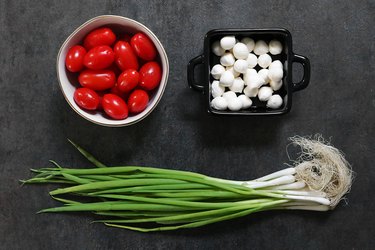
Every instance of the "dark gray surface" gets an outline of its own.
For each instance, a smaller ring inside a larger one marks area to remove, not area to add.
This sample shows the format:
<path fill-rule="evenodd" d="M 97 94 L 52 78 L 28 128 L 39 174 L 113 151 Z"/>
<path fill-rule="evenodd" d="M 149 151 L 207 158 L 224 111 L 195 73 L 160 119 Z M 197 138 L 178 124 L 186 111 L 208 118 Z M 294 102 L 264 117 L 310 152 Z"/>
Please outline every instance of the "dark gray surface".
<path fill-rule="evenodd" d="M 0 249 L 263 249 L 370 249 L 374 247 L 375 223 L 373 189 L 375 174 L 374 162 L 375 148 L 374 143 L 375 101 L 374 84 L 375 72 L 375 1 L 249 1 L 162 1 L 88 1 L 2 1 L 0 3 L 0 160 Z M 20 186 L 17 180 L 30 176 L 28 169 L 46 166 L 50 158 L 66 166 L 77 167 L 89 166 L 84 159 L 67 143 L 66 138 L 70 138 L 85 147 L 105 163 L 126 163 L 195 171 L 219 177 L 234 179 L 251 179 L 277 170 L 288 160 L 285 150 L 288 137 L 295 135 L 310 135 L 318 132 L 332 139 L 333 144 L 344 151 L 357 176 L 346 206 L 342 202 L 335 211 L 326 213 L 302 212 L 268 212 L 202 228 L 182 231 L 144 234 L 125 230 L 112 229 L 98 224 L 90 224 L 91 217 L 64 214 L 52 215 L 35 215 L 36 210 L 57 204 L 46 195 L 52 186 Z M 88 19 L 101 14 L 117 14 L 135 19 L 145 24 L 158 36 L 164 45 L 170 59 L 170 76 L 167 88 L 160 104 L 148 118 L 134 126 L 122 128 L 104 128 L 85 121 L 70 109 L 59 90 L 55 70 L 55 60 L 60 45 L 73 30 Z M 278 117 L 215 117 L 205 113 L 203 96 L 187 88 L 186 65 L 188 60 L 202 52 L 204 34 L 211 28 L 285 27 L 293 34 L 294 51 L 310 58 L 312 67 L 311 85 L 295 95 L 291 114 Z"/>

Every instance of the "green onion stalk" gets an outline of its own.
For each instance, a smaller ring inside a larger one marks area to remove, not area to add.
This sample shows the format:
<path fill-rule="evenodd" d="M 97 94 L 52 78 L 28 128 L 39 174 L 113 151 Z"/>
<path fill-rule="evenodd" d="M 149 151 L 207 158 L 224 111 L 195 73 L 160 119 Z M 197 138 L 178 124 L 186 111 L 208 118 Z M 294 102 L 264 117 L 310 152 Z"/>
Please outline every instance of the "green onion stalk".
<path fill-rule="evenodd" d="M 81 147 L 70 141 L 96 168 L 86 169 L 74 169 L 62 167 L 52 160 L 54 167 L 37 169 L 30 169 L 36 175 L 30 179 L 21 181 L 25 184 L 38 183 L 57 183 L 66 185 L 50 192 L 51 197 L 64 204 L 61 206 L 44 209 L 38 213 L 73 212 L 91 212 L 100 217 L 95 222 L 103 223 L 108 226 L 145 232 L 173 230 L 185 228 L 193 228 L 228 220 L 267 210 L 300 210 L 327 211 L 333 209 L 350 189 L 353 177 L 350 166 L 340 151 L 326 142 L 319 135 L 312 138 L 296 137 L 291 138 L 291 143 L 301 148 L 301 154 L 292 166 L 254 180 L 244 181 L 229 180 L 211 177 L 201 174 L 186 171 L 136 166 L 122 166 L 108 167 L 96 159 Z"/>

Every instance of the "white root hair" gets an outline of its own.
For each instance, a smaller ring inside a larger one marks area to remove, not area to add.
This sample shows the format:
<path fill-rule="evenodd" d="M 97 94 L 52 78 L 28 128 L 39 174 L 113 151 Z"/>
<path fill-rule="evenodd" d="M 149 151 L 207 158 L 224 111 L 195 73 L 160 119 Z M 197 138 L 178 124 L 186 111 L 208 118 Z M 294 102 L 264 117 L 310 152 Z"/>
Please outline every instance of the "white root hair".
<path fill-rule="evenodd" d="M 318 134 L 313 137 L 309 138 L 298 136 L 290 138 L 292 144 L 301 148 L 301 154 L 295 162 L 296 176 L 296 180 L 305 182 L 309 189 L 326 193 L 331 203 L 330 205 L 332 209 L 337 205 L 344 195 L 350 191 L 353 179 L 353 173 L 350 165 L 344 157 L 343 153 L 333 146 L 328 142 L 324 140 L 322 136 Z"/>

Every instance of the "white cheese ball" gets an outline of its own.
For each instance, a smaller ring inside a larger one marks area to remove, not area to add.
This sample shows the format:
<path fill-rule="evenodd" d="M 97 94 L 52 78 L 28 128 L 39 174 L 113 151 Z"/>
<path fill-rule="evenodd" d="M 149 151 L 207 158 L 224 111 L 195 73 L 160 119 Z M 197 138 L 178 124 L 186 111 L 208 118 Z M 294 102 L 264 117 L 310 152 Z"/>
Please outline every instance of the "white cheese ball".
<path fill-rule="evenodd" d="M 250 108 L 252 104 L 252 100 L 247 96 L 243 94 L 243 95 L 238 96 L 238 98 L 242 103 L 242 109 L 246 109 Z"/>
<path fill-rule="evenodd" d="M 236 43 L 236 40 L 234 36 L 227 36 L 223 37 L 220 41 L 220 44 L 223 49 L 228 50 L 232 49 Z"/>
<path fill-rule="evenodd" d="M 233 77 L 237 77 L 242 73 L 240 73 L 236 71 L 235 71 L 233 66 L 228 66 L 230 67 L 226 67 L 226 70 L 230 72 L 235 76 Z"/>
<path fill-rule="evenodd" d="M 268 76 L 269 70 L 267 69 L 261 69 L 258 73 L 259 76 L 264 79 L 265 84 L 267 84 L 271 81 L 270 80 Z"/>
<path fill-rule="evenodd" d="M 222 74 L 223 73 L 225 72 L 225 68 L 220 64 L 216 64 L 216 66 L 215 64 L 211 70 L 211 76 L 212 74 L 213 78 L 217 79 L 221 79 L 220 78 Z"/>
<path fill-rule="evenodd" d="M 245 72 L 244 76 L 249 75 L 253 75 L 257 74 L 257 71 L 254 69 L 247 69 L 246 74 Z"/>
<path fill-rule="evenodd" d="M 242 43 L 237 43 L 233 48 L 233 53 L 235 58 L 240 59 L 246 59 L 249 53 L 249 51 L 246 45 Z"/>
<path fill-rule="evenodd" d="M 238 77 L 234 79 L 232 86 L 229 87 L 230 90 L 236 93 L 241 93 L 243 90 L 244 86 L 244 82 L 242 78 L 240 77 Z"/>
<path fill-rule="evenodd" d="M 234 75 L 230 72 L 228 71 L 224 71 L 226 72 L 223 72 L 220 78 L 220 81 L 219 82 L 221 86 L 226 87 L 230 87 L 233 83 L 234 79 Z"/>
<path fill-rule="evenodd" d="M 282 70 L 283 66 L 283 65 L 280 60 L 276 60 L 274 61 L 269 65 L 269 69 L 276 68 L 281 68 Z"/>
<path fill-rule="evenodd" d="M 219 110 L 226 110 L 228 106 L 228 104 L 225 98 L 221 97 L 218 97 L 214 98 L 211 102 L 211 106 L 216 109 Z"/>
<path fill-rule="evenodd" d="M 270 83 L 270 87 L 275 91 L 279 90 L 280 89 L 281 89 L 283 83 L 281 79 L 280 81 L 275 81 L 271 80 Z"/>
<path fill-rule="evenodd" d="M 228 53 L 225 53 L 222 57 L 221 55 L 220 61 L 221 65 L 226 66 L 231 66 L 235 63 L 235 59 L 232 53 L 226 52 Z"/>
<path fill-rule="evenodd" d="M 248 64 L 246 60 L 240 59 L 235 62 L 233 67 L 235 71 L 239 72 L 240 73 L 246 73 L 246 72 L 248 68 Z"/>
<path fill-rule="evenodd" d="M 266 54 L 263 54 L 258 57 L 258 61 L 257 62 L 259 66 L 265 69 L 265 68 L 269 67 L 272 62 L 272 59 L 270 55 Z"/>
<path fill-rule="evenodd" d="M 277 81 L 277 82 L 282 80 L 283 76 L 283 69 L 278 67 L 272 67 L 274 68 L 270 68 L 269 71 L 268 77 L 273 81 Z"/>
<path fill-rule="evenodd" d="M 249 52 L 253 51 L 255 44 L 254 40 L 248 37 L 246 37 L 242 39 L 241 42 L 242 43 L 246 45 L 248 49 Z"/>
<path fill-rule="evenodd" d="M 215 41 L 212 45 L 212 51 L 216 56 L 220 56 L 224 55 L 225 51 L 220 45 L 220 41 Z"/>
<path fill-rule="evenodd" d="M 282 49 L 282 45 L 280 41 L 276 40 L 271 40 L 269 44 L 269 52 L 273 55 L 277 55 L 281 53 L 283 48 Z"/>
<path fill-rule="evenodd" d="M 243 91 L 246 96 L 249 97 L 256 97 L 258 93 L 259 89 L 259 88 L 248 86 L 243 90 Z"/>
<path fill-rule="evenodd" d="M 232 111 L 239 111 L 242 107 L 242 103 L 240 99 L 236 97 L 237 98 L 233 98 L 229 100 L 228 105 L 228 109 Z"/>
<path fill-rule="evenodd" d="M 226 92 L 222 95 L 223 99 L 224 97 L 229 104 L 229 102 L 230 100 L 234 98 L 237 98 L 237 94 L 236 96 L 235 92 L 231 91 L 228 91 Z"/>
<path fill-rule="evenodd" d="M 258 88 L 264 84 L 265 84 L 265 82 L 263 78 L 258 75 L 258 73 L 254 74 L 250 73 L 244 76 L 244 79 L 245 85 L 250 86 L 252 88 Z"/>
<path fill-rule="evenodd" d="M 256 55 L 260 55 L 268 53 L 269 49 L 268 45 L 265 41 L 261 40 L 260 40 L 255 43 L 254 52 Z"/>
<path fill-rule="evenodd" d="M 214 98 L 219 97 L 217 96 L 221 96 L 223 95 L 225 91 L 225 87 L 221 86 L 219 83 L 219 81 L 213 81 L 211 85 L 211 93 Z"/>
<path fill-rule="evenodd" d="M 258 61 L 258 59 L 256 55 L 252 53 L 249 53 L 247 58 L 246 60 L 248 64 L 248 68 L 253 68 L 257 65 Z"/>
<path fill-rule="evenodd" d="M 268 101 L 268 99 L 272 96 L 273 92 L 272 88 L 270 87 L 261 87 L 258 92 L 258 97 L 260 101 Z"/>
<path fill-rule="evenodd" d="M 283 101 L 280 95 L 272 95 L 267 102 L 266 106 L 272 109 L 276 109 L 280 107 L 281 107 L 281 106 L 283 102 Z"/>

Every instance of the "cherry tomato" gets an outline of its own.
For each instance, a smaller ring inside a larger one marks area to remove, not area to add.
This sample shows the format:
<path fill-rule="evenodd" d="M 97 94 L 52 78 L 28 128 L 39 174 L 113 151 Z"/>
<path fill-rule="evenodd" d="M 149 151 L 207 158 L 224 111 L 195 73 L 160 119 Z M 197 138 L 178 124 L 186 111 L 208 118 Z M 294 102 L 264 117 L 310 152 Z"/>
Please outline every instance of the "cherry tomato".
<path fill-rule="evenodd" d="M 136 70 L 132 69 L 127 69 L 129 70 L 125 70 L 123 73 L 122 72 L 118 78 L 117 85 L 118 89 L 122 92 L 128 92 L 135 88 L 138 84 L 139 78 L 139 74 Z"/>
<path fill-rule="evenodd" d="M 136 90 L 134 90 L 130 95 L 128 99 L 128 107 L 130 112 L 136 114 L 141 112 L 146 108 L 149 101 L 149 97 L 146 91 L 138 89 Z"/>
<path fill-rule="evenodd" d="M 92 70 L 85 70 L 80 73 L 78 80 L 82 87 L 84 87 L 89 88 L 93 90 L 100 91 L 107 89 L 108 89 L 114 86 L 116 81 L 116 77 L 113 71 L 107 70 L 98 70 L 96 71 Z"/>
<path fill-rule="evenodd" d="M 145 34 L 141 33 L 137 33 L 132 37 L 130 42 L 132 47 L 136 53 L 138 57 L 146 61 L 150 61 L 154 59 L 155 59 L 156 55 L 157 54 L 156 49 L 153 43 Z"/>
<path fill-rule="evenodd" d="M 114 94 L 120 97 L 125 101 L 127 100 L 128 93 L 125 93 L 119 90 L 117 82 L 110 90 L 110 93 Z"/>
<path fill-rule="evenodd" d="M 104 27 L 102 28 L 96 29 L 91 32 L 85 37 L 84 42 L 84 47 L 89 50 L 97 46 L 104 45 L 108 45 L 108 46 L 112 45 L 115 41 L 116 40 L 116 36 L 111 29 Z"/>
<path fill-rule="evenodd" d="M 144 64 L 139 71 L 139 86 L 146 90 L 150 90 L 154 89 L 160 84 L 161 78 L 161 69 L 158 63 L 156 62 L 149 62 L 145 64 Z"/>
<path fill-rule="evenodd" d="M 133 69 L 138 70 L 139 66 L 137 57 L 129 43 L 124 41 L 119 41 L 115 44 L 114 49 L 115 57 L 115 61 L 118 67 L 123 71 L 127 69 Z"/>
<path fill-rule="evenodd" d="M 76 46 L 71 47 L 68 52 L 66 56 L 65 63 L 67 69 L 71 72 L 77 72 L 83 69 L 84 65 L 83 64 L 83 60 L 86 53 L 86 49 L 79 45 L 74 45 Z"/>
<path fill-rule="evenodd" d="M 95 91 L 88 88 L 79 88 L 75 90 L 74 95 L 74 99 L 78 106 L 84 109 L 89 110 L 96 110 L 98 107 L 100 102 L 100 98 L 98 94 Z"/>
<path fill-rule="evenodd" d="M 114 119 L 118 120 L 127 118 L 128 114 L 128 109 L 126 104 L 124 100 L 122 100 L 119 96 L 112 94 L 107 94 L 103 96 L 102 101 L 102 105 L 104 110 L 107 115 Z"/>
<path fill-rule="evenodd" d="M 86 67 L 90 69 L 97 70 L 104 69 L 108 67 L 113 63 L 115 59 L 115 55 L 113 51 L 110 47 L 106 45 L 101 45 L 103 46 L 98 46 L 93 48 L 88 51 L 84 57 L 84 61 L 83 62 Z"/>

